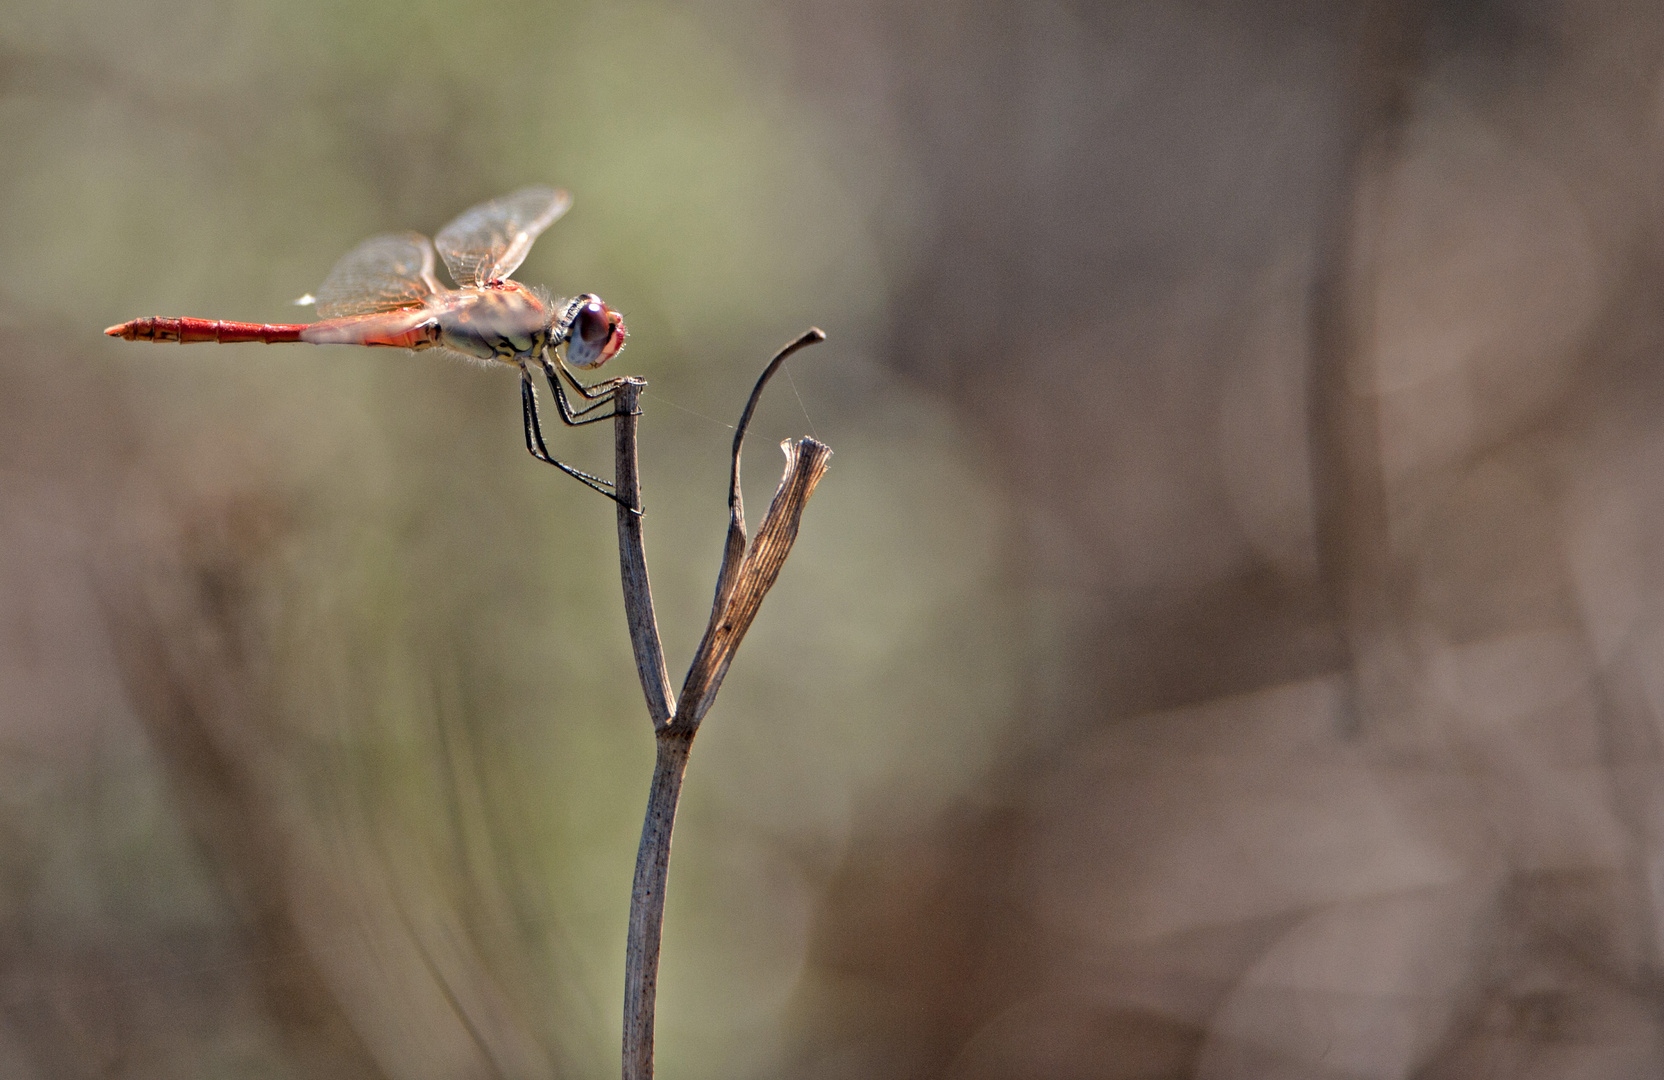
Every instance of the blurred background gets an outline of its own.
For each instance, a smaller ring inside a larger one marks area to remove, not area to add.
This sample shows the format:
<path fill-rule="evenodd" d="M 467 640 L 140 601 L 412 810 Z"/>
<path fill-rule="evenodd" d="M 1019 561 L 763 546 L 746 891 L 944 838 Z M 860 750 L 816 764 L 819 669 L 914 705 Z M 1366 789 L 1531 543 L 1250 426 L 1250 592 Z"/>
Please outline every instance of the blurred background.
<path fill-rule="evenodd" d="M 516 276 L 564 295 L 594 290 L 626 314 L 632 339 L 613 369 L 651 380 L 641 427 L 648 553 L 673 676 L 703 630 L 723 529 L 728 429 L 768 354 L 812 323 L 830 334 L 769 391 L 746 466 L 754 518 L 779 476 L 771 441 L 812 432 L 837 451 L 796 547 L 697 742 L 677 829 L 659 1000 L 659 1072 L 686 1078 L 1649 1077 L 1664 1074 L 1664 247 L 1664 9 L 1636 0 L 1116 0 L 659 4 L 15 0 L 0 34 L 0 1077 L 516 1078 L 616 1076 L 624 921 L 653 748 L 622 618 L 611 505 L 525 455 L 512 374 L 388 350 L 147 346 L 104 339 L 103 326 L 145 314 L 285 322 L 350 247 L 380 230 L 435 231 L 470 205 L 534 182 L 567 186 L 576 202 Z M 552 429 L 557 455 L 609 471 L 606 431 Z"/>

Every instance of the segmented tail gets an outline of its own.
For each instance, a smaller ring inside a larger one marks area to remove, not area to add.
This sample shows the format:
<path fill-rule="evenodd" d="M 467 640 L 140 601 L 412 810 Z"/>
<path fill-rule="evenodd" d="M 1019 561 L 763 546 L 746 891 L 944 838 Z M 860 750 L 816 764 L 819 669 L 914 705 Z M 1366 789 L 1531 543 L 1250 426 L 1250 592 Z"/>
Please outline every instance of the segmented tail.
<path fill-rule="evenodd" d="M 277 343 L 302 341 L 301 332 L 306 328 L 305 324 L 259 324 L 188 318 L 144 317 L 107 328 L 105 334 L 127 340 L 189 343 L 208 342 L 227 343 L 250 342 Z"/>

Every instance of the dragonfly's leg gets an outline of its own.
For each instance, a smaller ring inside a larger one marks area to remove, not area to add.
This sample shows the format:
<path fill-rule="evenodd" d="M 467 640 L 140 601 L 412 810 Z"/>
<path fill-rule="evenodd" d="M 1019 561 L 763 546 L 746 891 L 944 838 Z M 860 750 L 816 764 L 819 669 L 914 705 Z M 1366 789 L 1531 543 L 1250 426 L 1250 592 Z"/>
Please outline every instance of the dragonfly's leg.
<path fill-rule="evenodd" d="M 590 405 L 576 411 L 572 409 L 554 369 L 546 365 L 544 371 L 557 405 L 562 422 L 570 426 L 577 426 L 609 420 L 617 415 L 616 410 L 606 412 L 598 416 L 588 416 L 592 412 L 614 402 L 614 398 L 610 393 Z"/>
<path fill-rule="evenodd" d="M 535 389 L 524 371 L 520 379 L 522 394 L 523 416 L 526 444 L 529 453 L 535 458 L 546 463 L 552 462 L 542 434 L 535 396 Z"/>
<path fill-rule="evenodd" d="M 616 413 L 610 411 L 599 416 L 589 416 L 592 412 L 613 404 L 614 400 L 611 396 L 605 397 L 579 409 L 573 410 L 567 397 L 558 380 L 549 375 L 548 380 L 561 412 L 563 422 L 573 426 L 601 421 L 612 418 Z"/>
<path fill-rule="evenodd" d="M 562 421 L 572 426 L 576 420 L 610 403 L 613 399 L 613 394 L 598 395 L 594 403 L 583 408 L 573 411 L 559 383 L 557 369 L 566 370 L 558 359 L 545 354 L 538 359 L 561 413 Z M 610 412 L 595 420 L 611 418 L 614 414 Z M 585 419 L 582 423 L 594 422 Z"/>
<path fill-rule="evenodd" d="M 535 395 L 535 389 L 528 375 L 523 370 L 521 376 L 523 415 L 527 450 L 534 458 L 557 468 L 637 514 L 639 510 L 629 506 L 614 493 L 612 483 L 578 470 L 555 459 L 548 452 L 541 429 Z"/>
<path fill-rule="evenodd" d="M 557 467 L 592 486 L 598 484 L 608 489 L 613 486 L 609 482 L 574 469 L 554 459 L 547 449 L 541 428 L 534 387 L 528 377 L 522 372 L 521 381 L 524 425 L 527 449 L 534 458 Z"/>
<path fill-rule="evenodd" d="M 590 385 L 583 384 L 564 363 L 560 363 L 557 357 L 560 369 L 575 391 L 587 400 L 591 401 L 610 398 L 616 387 L 627 379 L 627 376 L 604 380 Z"/>

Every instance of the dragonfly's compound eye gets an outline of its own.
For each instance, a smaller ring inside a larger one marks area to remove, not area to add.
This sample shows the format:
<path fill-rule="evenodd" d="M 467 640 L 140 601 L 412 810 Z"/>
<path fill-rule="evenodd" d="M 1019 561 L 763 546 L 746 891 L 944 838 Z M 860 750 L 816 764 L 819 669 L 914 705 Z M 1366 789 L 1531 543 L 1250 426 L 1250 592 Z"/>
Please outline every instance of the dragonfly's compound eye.
<path fill-rule="evenodd" d="M 573 329 L 578 338 L 591 347 L 601 347 L 612 331 L 605 306 L 597 300 L 591 300 L 584 303 L 579 309 L 574 319 Z"/>
<path fill-rule="evenodd" d="M 599 366 L 618 353 L 623 346 L 625 334 L 621 316 L 591 293 L 580 297 L 567 325 L 566 338 L 567 347 L 566 362 L 579 369 L 591 369 Z"/>

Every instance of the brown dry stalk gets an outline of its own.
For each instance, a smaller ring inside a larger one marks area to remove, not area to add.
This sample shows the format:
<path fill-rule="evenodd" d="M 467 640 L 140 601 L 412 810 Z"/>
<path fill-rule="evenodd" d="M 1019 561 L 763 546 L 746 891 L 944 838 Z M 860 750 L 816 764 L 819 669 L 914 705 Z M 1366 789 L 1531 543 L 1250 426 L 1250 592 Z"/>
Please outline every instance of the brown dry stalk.
<path fill-rule="evenodd" d="M 748 547 L 740 480 L 740 459 L 744 436 L 762 391 L 786 358 L 802 347 L 825 339 L 820 330 L 811 329 L 778 353 L 759 377 L 737 426 L 732 453 L 729 500 L 730 522 L 710 619 L 674 707 L 655 616 L 644 550 L 637 452 L 640 380 L 626 380 L 617 389 L 615 417 L 616 484 L 621 573 L 627 621 L 639 676 L 656 737 L 657 753 L 632 890 L 627 944 L 622 1059 L 624 1080 L 650 1080 L 653 1073 L 654 1009 L 670 845 L 678 799 L 693 737 L 713 702 L 734 655 L 791 551 L 806 504 L 827 468 L 832 450 L 810 437 L 783 443 L 787 466 L 756 538 Z"/>

